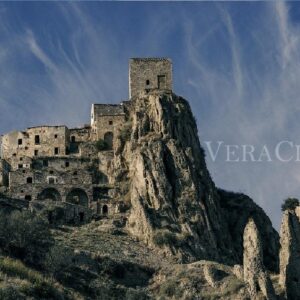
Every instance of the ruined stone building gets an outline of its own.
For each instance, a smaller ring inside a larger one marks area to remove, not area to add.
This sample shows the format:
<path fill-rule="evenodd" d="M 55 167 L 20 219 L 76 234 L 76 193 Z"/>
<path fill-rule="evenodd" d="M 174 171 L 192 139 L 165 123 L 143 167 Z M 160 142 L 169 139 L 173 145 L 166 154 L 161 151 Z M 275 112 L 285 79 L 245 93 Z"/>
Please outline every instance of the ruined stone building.
<path fill-rule="evenodd" d="M 64 203 L 68 209 L 68 219 L 76 219 L 83 222 L 92 215 L 108 215 L 119 213 L 122 209 L 122 200 L 118 193 L 118 183 L 115 179 L 114 169 L 111 164 L 115 154 L 116 139 L 126 124 L 128 116 L 127 112 L 133 98 L 141 92 L 153 90 L 172 90 L 172 65 L 170 59 L 158 58 L 134 58 L 130 60 L 129 83 L 129 100 L 116 105 L 108 104 L 93 104 L 91 111 L 91 124 L 80 128 L 69 128 L 65 125 L 51 126 L 44 125 L 29 128 L 23 131 L 14 131 L 2 136 L 2 141 L 0 167 L 0 180 L 1 190 L 6 196 L 16 199 L 23 199 L 30 202 L 33 206 L 46 200 Z"/>

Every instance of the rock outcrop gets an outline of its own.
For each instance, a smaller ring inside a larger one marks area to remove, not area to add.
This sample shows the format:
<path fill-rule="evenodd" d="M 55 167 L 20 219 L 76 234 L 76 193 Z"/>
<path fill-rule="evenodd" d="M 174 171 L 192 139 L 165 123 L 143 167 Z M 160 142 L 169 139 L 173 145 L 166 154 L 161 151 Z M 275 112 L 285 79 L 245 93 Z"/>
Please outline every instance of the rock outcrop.
<path fill-rule="evenodd" d="M 243 261 L 244 271 L 244 281 L 248 284 L 248 288 L 251 299 L 256 299 L 260 290 L 267 299 L 276 299 L 276 298 L 273 286 L 268 274 L 265 270 L 263 263 L 263 254 L 261 241 L 259 235 L 257 228 L 253 219 L 249 219 L 244 232 L 244 257 Z"/>
<path fill-rule="evenodd" d="M 132 101 L 129 116 L 131 124 L 131 139 L 125 143 L 120 140 L 114 162 L 114 169 L 131 182 L 128 191 L 131 201 L 131 206 L 128 224 L 128 230 L 150 245 L 160 244 L 167 253 L 177 254 L 182 261 L 192 261 L 204 258 L 208 259 L 232 261 L 236 259 L 227 225 L 222 215 L 217 191 L 206 167 L 203 150 L 200 145 L 196 123 L 187 100 L 170 93 L 153 92 L 142 94 Z"/>
<path fill-rule="evenodd" d="M 238 263 L 242 265 L 243 257 L 243 235 L 245 227 L 250 217 L 253 219 L 260 234 L 263 251 L 263 262 L 265 267 L 270 271 L 278 273 L 279 271 L 279 236 L 276 230 L 272 226 L 271 221 L 262 208 L 257 205 L 251 198 L 246 195 L 240 193 L 236 193 L 218 189 L 218 191 L 220 198 L 220 204 L 224 212 L 235 251 L 238 256 Z"/>
<path fill-rule="evenodd" d="M 295 300 L 300 299 L 300 231 L 299 215 L 300 210 L 297 207 L 296 210 L 288 210 L 284 212 L 281 226 L 280 235 L 280 242 L 281 246 L 280 253 L 280 283 L 285 290 L 286 295 L 287 299 Z"/>

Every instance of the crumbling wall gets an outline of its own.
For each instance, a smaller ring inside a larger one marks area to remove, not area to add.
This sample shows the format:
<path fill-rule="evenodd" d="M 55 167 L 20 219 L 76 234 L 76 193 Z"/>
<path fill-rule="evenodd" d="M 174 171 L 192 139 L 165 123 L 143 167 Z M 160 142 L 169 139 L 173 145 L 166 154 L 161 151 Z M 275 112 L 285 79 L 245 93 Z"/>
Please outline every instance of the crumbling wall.
<path fill-rule="evenodd" d="M 70 141 L 71 142 L 79 143 L 82 142 L 86 142 L 90 140 L 91 132 L 91 127 L 89 126 L 90 127 L 77 128 L 73 128 L 69 129 Z"/>
<path fill-rule="evenodd" d="M 66 155 L 66 150 L 69 145 L 69 129 L 65 126 L 41 126 L 37 127 L 28 128 L 27 131 L 21 132 L 17 131 L 9 133 L 3 136 L 2 145 L 2 154 L 4 159 L 11 159 L 9 158 L 17 159 L 25 156 L 29 157 L 40 156 L 55 156 Z"/>
<path fill-rule="evenodd" d="M 111 151 L 116 140 L 119 131 L 123 126 L 126 120 L 126 118 L 124 110 L 123 105 L 106 105 L 94 104 L 92 107 L 91 119 L 92 131 L 92 140 L 97 141 L 100 139 L 104 140 L 110 144 L 110 135 L 112 136 Z"/>

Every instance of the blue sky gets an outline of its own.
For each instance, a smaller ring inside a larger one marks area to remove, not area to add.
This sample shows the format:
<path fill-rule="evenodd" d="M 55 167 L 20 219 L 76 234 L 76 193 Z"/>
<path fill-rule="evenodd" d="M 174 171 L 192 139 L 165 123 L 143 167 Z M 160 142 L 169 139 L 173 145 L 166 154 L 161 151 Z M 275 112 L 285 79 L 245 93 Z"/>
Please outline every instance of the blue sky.
<path fill-rule="evenodd" d="M 300 113 L 300 27 L 300 4 L 294 2 L 98 2 L 1 2 L 0 7 L 0 133 L 42 124 L 65 124 L 69 126 L 77 126 L 89 122 L 91 103 L 116 103 L 128 98 L 128 61 L 129 57 L 164 56 L 172 58 L 174 69 L 174 91 L 188 99 L 196 116 L 201 141 L 223 141 L 227 144 L 251 144 L 259 149 L 266 144 L 271 150 L 280 140 L 288 140 L 300 145 L 299 117 Z M 300 162 L 283 163 L 278 161 L 255 163 L 251 162 L 227 163 L 222 155 L 214 161 L 207 155 L 208 167 L 217 185 L 223 188 L 247 193 L 266 210 L 277 228 L 281 218 L 280 205 L 283 199 L 289 196 L 300 197 Z"/>

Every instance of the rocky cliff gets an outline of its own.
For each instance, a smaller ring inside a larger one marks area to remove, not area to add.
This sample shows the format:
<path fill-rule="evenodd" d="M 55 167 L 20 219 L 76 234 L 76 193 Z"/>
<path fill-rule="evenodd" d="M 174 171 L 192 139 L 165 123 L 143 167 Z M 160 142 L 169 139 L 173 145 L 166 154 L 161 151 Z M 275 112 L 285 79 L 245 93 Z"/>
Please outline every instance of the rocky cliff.
<path fill-rule="evenodd" d="M 265 270 L 263 262 L 263 254 L 261 241 L 259 233 L 255 223 L 251 218 L 247 224 L 244 231 L 243 241 L 244 251 L 243 261 L 244 277 L 244 281 L 247 283 L 249 292 L 251 299 L 257 299 L 260 290 L 266 299 L 275 300 L 276 298 L 274 289 L 268 273 Z"/>
<path fill-rule="evenodd" d="M 168 253 L 175 253 L 184 261 L 191 261 L 202 258 L 209 258 L 219 260 L 223 257 L 231 258 L 235 255 L 232 250 L 230 238 L 226 224 L 220 210 L 218 195 L 205 165 L 204 154 L 199 142 L 196 124 L 188 103 L 184 99 L 173 94 L 153 93 L 149 94 L 142 94 L 133 100 L 129 113 L 129 118 L 131 125 L 131 139 L 125 144 L 121 141 L 115 160 L 115 168 L 126 172 L 131 184 L 129 188 L 131 207 L 128 225 L 129 231 L 151 245 L 159 244 Z"/>
<path fill-rule="evenodd" d="M 121 133 L 114 161 L 114 168 L 126 187 L 123 191 L 131 201 L 131 207 L 127 226 L 130 233 L 138 237 L 151 246 L 159 245 L 168 254 L 176 254 L 181 261 L 192 261 L 202 259 L 209 259 L 231 263 L 239 261 L 242 256 L 242 242 L 243 228 L 233 236 L 228 229 L 228 212 L 223 209 L 220 204 L 221 199 L 206 167 L 203 150 L 200 145 L 196 123 L 188 103 L 185 99 L 170 93 L 152 92 L 141 94 L 133 100 L 128 111 L 128 120 L 131 136 L 125 142 Z M 262 222 L 271 223 L 264 214 Z M 275 245 L 271 250 L 272 258 L 276 249 Z M 238 247 L 231 238 L 237 239 Z M 276 244 L 276 237 L 272 243 Z M 274 233 L 272 227 L 268 228 Z"/>
<path fill-rule="evenodd" d="M 295 299 L 295 300 L 300 298 L 300 222 L 299 224 L 300 206 L 295 210 L 288 210 L 284 212 L 281 226 L 280 235 L 280 242 L 281 246 L 280 253 L 280 283 L 284 289 L 287 299 Z"/>
<path fill-rule="evenodd" d="M 218 191 L 220 198 L 220 203 L 223 210 L 232 240 L 234 249 L 238 256 L 239 263 L 242 263 L 243 253 L 243 233 L 249 218 L 253 219 L 260 234 L 263 252 L 263 263 L 267 269 L 274 272 L 278 272 L 279 268 L 279 261 L 278 257 L 279 253 L 279 236 L 276 230 L 272 226 L 272 224 L 269 218 L 266 214 L 251 198 L 244 194 L 231 192 L 220 189 Z"/>

